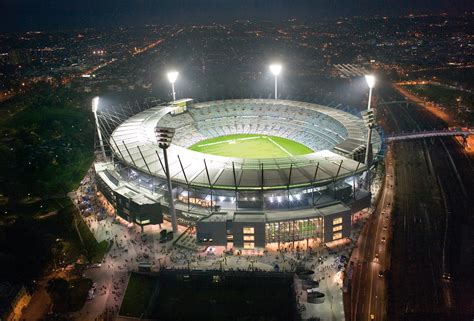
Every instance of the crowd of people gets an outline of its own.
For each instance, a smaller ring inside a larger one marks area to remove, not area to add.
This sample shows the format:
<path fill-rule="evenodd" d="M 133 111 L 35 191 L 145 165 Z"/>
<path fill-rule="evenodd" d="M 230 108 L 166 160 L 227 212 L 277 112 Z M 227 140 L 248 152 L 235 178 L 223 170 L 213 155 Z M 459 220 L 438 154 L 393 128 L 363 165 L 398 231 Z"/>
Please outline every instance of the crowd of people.
<path fill-rule="evenodd" d="M 107 281 L 102 281 L 98 288 L 97 295 L 102 297 L 108 295 L 105 306 L 101 313 L 109 315 L 118 313 L 128 280 L 129 272 L 138 270 L 140 264 L 147 263 L 153 272 L 164 268 L 175 269 L 222 270 L 233 271 L 271 271 L 290 272 L 302 268 L 314 271 L 314 281 L 326 285 L 326 292 L 332 286 L 342 293 L 340 281 L 335 278 L 336 274 L 344 269 L 347 259 L 340 260 L 348 257 L 356 240 L 366 213 L 359 213 L 352 237 L 329 247 L 314 240 L 283 243 L 271 246 L 264 250 L 248 250 L 226 249 L 222 247 L 209 247 L 202 251 L 196 251 L 172 245 L 171 241 L 163 243 L 160 237 L 160 230 L 165 229 L 171 229 L 171 223 L 165 222 L 159 226 L 147 226 L 144 231 L 116 217 L 109 203 L 99 194 L 94 189 L 94 180 L 91 172 L 88 179 L 81 185 L 76 194 L 76 203 L 81 210 L 83 218 L 98 241 L 109 240 L 112 244 L 109 251 L 103 260 L 100 269 L 106 269 L 111 276 Z M 295 288 L 301 312 L 306 310 L 307 298 L 304 291 Z M 101 278 L 103 274 L 95 275 L 91 273 L 92 277 Z M 89 304 L 95 304 L 93 299 Z M 193 233 L 192 229 L 187 233 Z"/>

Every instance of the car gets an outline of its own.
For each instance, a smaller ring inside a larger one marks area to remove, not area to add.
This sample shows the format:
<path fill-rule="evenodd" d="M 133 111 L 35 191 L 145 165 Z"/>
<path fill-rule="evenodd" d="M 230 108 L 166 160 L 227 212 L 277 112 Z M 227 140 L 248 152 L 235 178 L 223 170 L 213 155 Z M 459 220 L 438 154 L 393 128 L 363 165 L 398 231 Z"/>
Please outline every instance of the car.
<path fill-rule="evenodd" d="M 374 261 L 377 262 L 379 261 L 379 255 L 377 252 L 375 255 Z"/>
<path fill-rule="evenodd" d="M 442 274 L 442 278 L 447 281 L 450 281 L 451 279 L 451 274 L 447 272 L 445 272 Z"/>
<path fill-rule="evenodd" d="M 378 276 L 379 278 L 383 278 L 384 275 L 382 271 L 379 271 Z"/>
<path fill-rule="evenodd" d="M 97 288 L 93 287 L 88 291 L 87 300 L 92 300 L 95 296 L 95 291 L 96 289 Z"/>
<path fill-rule="evenodd" d="M 383 230 L 387 230 L 387 226 L 385 226 L 387 225 L 383 226 Z"/>
<path fill-rule="evenodd" d="M 383 243 L 387 240 L 386 239 L 385 237 L 382 237 L 381 240 Z"/>
<path fill-rule="evenodd" d="M 375 315 L 373 314 L 370 315 L 370 320 L 375 320 Z"/>

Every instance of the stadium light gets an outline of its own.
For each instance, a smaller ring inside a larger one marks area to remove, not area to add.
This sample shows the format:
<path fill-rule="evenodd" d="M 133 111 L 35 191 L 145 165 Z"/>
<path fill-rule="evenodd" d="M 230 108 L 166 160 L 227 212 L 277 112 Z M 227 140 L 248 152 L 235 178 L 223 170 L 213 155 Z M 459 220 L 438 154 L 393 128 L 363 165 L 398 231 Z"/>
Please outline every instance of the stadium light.
<path fill-rule="evenodd" d="M 374 88 L 375 84 L 375 76 L 371 75 L 365 75 L 365 77 L 367 84 L 369 88 Z"/>
<path fill-rule="evenodd" d="M 176 95 L 175 91 L 174 84 L 176 81 L 178 77 L 179 73 L 176 71 L 170 71 L 172 72 L 168 72 L 167 75 L 168 79 L 172 86 L 172 91 L 173 101 L 177 100 L 176 99 Z"/>
<path fill-rule="evenodd" d="M 280 64 L 271 64 L 270 66 L 270 70 L 275 77 L 275 99 L 277 99 L 277 79 L 279 74 L 280 74 L 282 67 Z"/>
<path fill-rule="evenodd" d="M 369 152 L 369 148 L 370 150 L 372 132 L 373 124 L 375 121 L 375 117 L 371 108 L 372 91 L 375 85 L 375 76 L 371 75 L 365 75 L 365 79 L 369 88 L 368 104 L 367 109 L 367 114 L 369 118 L 372 118 L 370 123 L 368 127 L 368 131 L 366 148 L 364 164 L 365 163 L 367 167 L 366 179 L 368 192 L 369 190 L 369 193 L 371 188 L 370 179 L 370 175 Z"/>
<path fill-rule="evenodd" d="M 99 97 L 97 96 L 92 99 L 92 111 L 94 115 L 96 126 L 97 131 L 100 145 L 103 158 L 104 158 L 104 162 L 106 159 L 105 149 L 104 146 L 102 136 L 99 124 L 97 113 L 99 102 Z"/>
<path fill-rule="evenodd" d="M 155 129 L 155 133 L 159 146 L 163 151 L 167 181 L 168 190 L 169 194 L 169 213 L 171 217 L 173 232 L 176 236 L 178 231 L 176 214 L 174 204 L 174 200 L 170 174 L 168 161 L 167 150 L 171 144 L 174 135 L 175 129 L 168 127 L 160 127 L 156 126 Z"/>
<path fill-rule="evenodd" d="M 99 97 L 97 96 L 92 99 L 92 112 L 95 113 L 97 112 L 99 101 Z"/>

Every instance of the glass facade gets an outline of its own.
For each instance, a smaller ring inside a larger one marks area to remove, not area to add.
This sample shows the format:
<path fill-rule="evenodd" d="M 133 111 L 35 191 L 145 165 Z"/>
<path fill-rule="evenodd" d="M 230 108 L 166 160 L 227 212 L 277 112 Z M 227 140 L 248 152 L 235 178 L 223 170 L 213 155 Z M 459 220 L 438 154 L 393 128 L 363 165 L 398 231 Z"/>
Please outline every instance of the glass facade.
<path fill-rule="evenodd" d="M 322 218 L 316 218 L 297 220 L 270 223 L 266 223 L 266 243 L 277 242 L 287 242 L 301 240 L 308 238 L 322 238 L 323 232 L 323 222 Z"/>
<path fill-rule="evenodd" d="M 342 233 L 340 232 L 336 232 L 338 233 L 334 233 L 333 236 L 333 240 L 337 240 L 342 238 Z"/>
<path fill-rule="evenodd" d="M 254 228 L 255 227 L 244 227 L 243 229 L 243 233 L 246 234 L 253 234 L 255 233 Z"/>
<path fill-rule="evenodd" d="M 254 249 L 255 246 L 253 242 L 244 242 L 244 249 Z"/>
<path fill-rule="evenodd" d="M 253 227 L 243 227 L 242 231 L 243 233 L 244 249 L 254 249 L 255 247 L 255 242 L 254 244 L 255 238 L 255 228 Z"/>

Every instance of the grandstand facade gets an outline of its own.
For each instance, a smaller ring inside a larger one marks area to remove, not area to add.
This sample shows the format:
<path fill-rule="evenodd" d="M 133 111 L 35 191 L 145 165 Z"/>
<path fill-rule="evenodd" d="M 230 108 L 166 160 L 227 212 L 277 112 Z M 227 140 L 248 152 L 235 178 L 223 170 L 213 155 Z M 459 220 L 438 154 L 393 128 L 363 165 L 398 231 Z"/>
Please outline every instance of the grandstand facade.
<path fill-rule="evenodd" d="M 107 137 L 112 162 L 96 162 L 97 185 L 117 210 L 117 214 L 130 222 L 142 225 L 147 224 L 141 218 L 138 222 L 132 213 L 114 203 L 114 194 L 127 187 L 137 198 L 141 195 L 159 204 L 166 218 L 168 211 L 165 171 L 163 165 L 163 154 L 156 141 L 155 126 L 174 127 L 175 133 L 168 155 L 175 204 L 180 224 L 197 225 L 197 242 L 246 248 L 261 247 L 274 242 L 286 242 L 310 238 L 317 238 L 325 242 L 347 237 L 350 233 L 351 214 L 369 205 L 371 194 L 360 187 L 360 180 L 367 167 L 362 161 L 366 142 L 366 128 L 362 119 L 340 110 L 320 105 L 286 100 L 243 99 L 215 101 L 194 104 L 176 114 L 176 105 L 157 106 L 146 109 L 128 118 L 109 131 Z M 278 158 L 234 158 L 205 154 L 187 148 L 205 139 L 233 134 L 259 134 L 286 138 L 309 147 L 313 152 L 308 154 Z M 375 155 L 381 148 L 380 135 L 374 134 L 370 152 Z"/>

